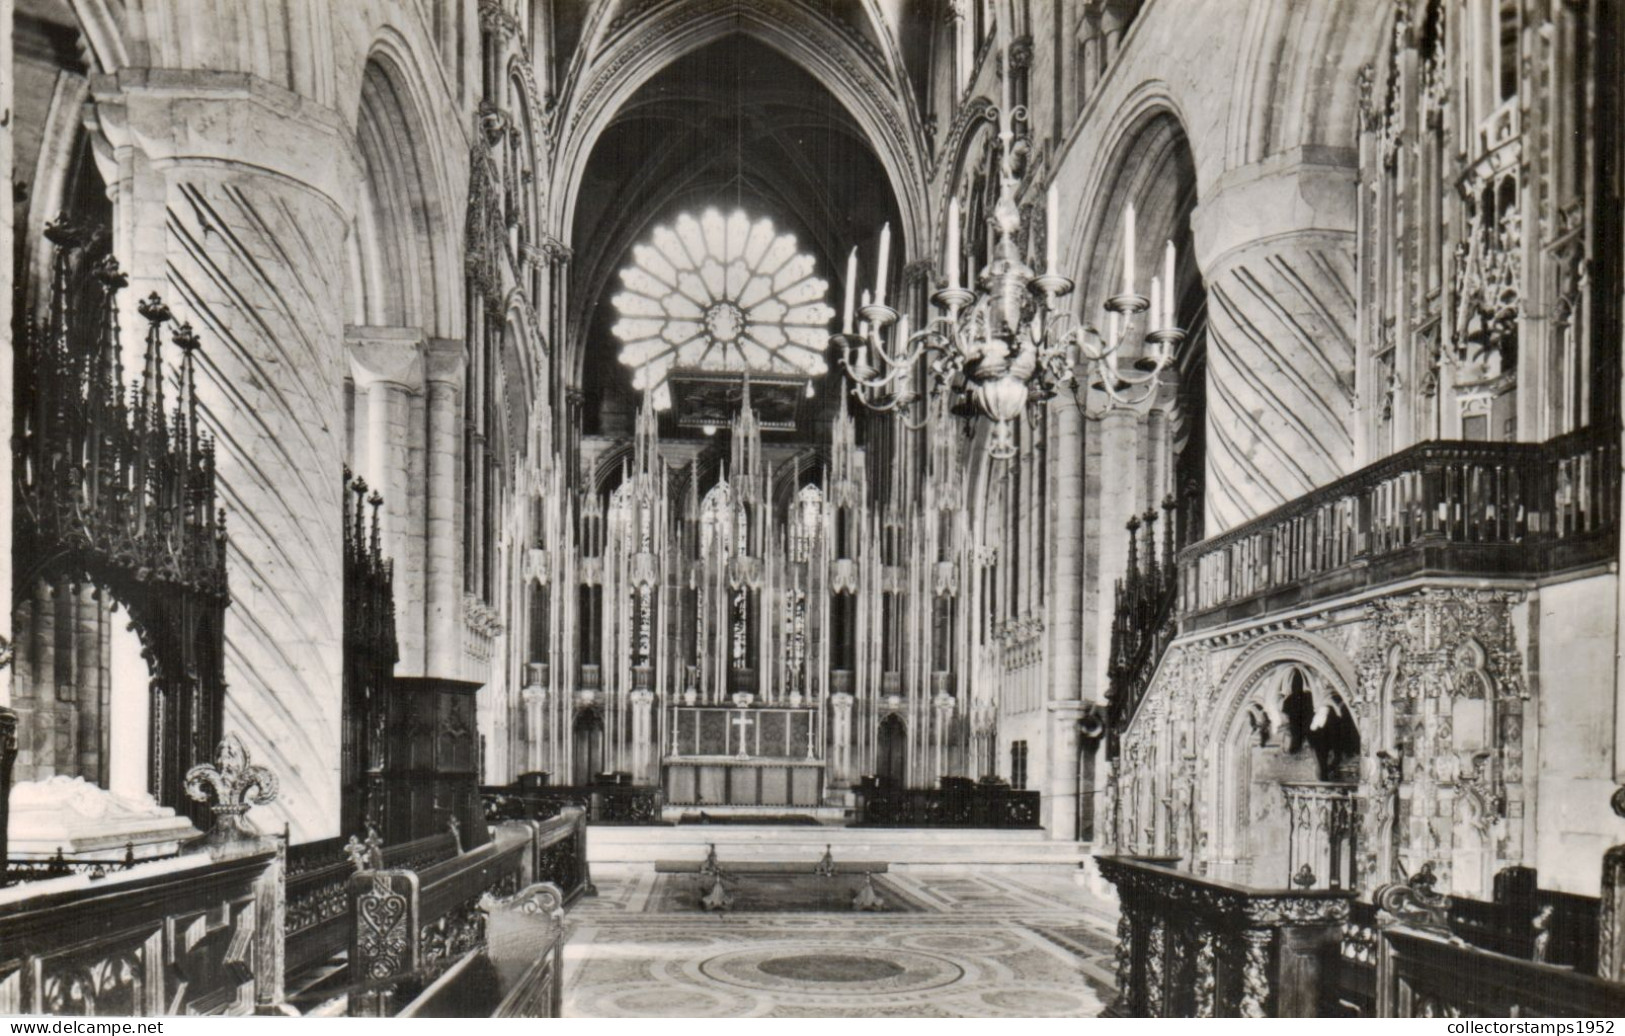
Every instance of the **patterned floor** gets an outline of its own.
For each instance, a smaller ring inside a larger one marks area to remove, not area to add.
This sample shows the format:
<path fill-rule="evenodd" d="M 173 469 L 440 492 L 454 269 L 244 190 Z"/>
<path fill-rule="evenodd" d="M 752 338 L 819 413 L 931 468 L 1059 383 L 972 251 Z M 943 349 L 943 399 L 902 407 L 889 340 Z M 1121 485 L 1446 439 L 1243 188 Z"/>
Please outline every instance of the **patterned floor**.
<path fill-rule="evenodd" d="M 1095 1016 L 1110 994 L 1115 915 L 1062 872 L 1038 873 L 888 874 L 883 885 L 925 913 L 734 913 L 724 916 L 678 911 L 654 874 L 598 879 L 599 897 L 580 901 L 569 913 L 573 930 L 566 949 L 565 1014 L 572 1017 L 789 1017 L 880 1016 L 955 1017 Z"/>

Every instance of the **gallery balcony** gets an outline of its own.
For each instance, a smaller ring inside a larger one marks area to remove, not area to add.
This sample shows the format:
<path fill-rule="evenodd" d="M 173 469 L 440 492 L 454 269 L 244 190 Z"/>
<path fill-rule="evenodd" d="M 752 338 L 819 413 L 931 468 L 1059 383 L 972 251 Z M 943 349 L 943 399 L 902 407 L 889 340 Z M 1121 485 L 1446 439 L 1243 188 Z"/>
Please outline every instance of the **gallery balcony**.
<path fill-rule="evenodd" d="M 1413 578 L 1433 576 L 1536 578 L 1604 563 L 1615 553 L 1620 496 L 1619 439 L 1611 428 L 1588 428 L 1542 443 L 1430 441 L 1396 453 L 1235 528 L 1191 546 L 1177 555 L 1179 632 L 1188 633 L 1249 620 Z"/>

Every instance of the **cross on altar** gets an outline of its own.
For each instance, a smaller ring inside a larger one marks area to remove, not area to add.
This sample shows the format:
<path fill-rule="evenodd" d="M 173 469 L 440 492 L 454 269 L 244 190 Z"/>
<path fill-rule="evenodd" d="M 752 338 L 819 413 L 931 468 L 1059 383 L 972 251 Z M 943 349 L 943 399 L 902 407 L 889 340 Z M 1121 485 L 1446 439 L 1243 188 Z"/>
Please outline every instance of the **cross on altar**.
<path fill-rule="evenodd" d="M 755 722 L 747 715 L 741 712 L 730 723 L 739 729 L 739 744 L 737 754 L 739 758 L 746 758 L 749 754 L 747 749 L 746 740 L 749 727 Z"/>

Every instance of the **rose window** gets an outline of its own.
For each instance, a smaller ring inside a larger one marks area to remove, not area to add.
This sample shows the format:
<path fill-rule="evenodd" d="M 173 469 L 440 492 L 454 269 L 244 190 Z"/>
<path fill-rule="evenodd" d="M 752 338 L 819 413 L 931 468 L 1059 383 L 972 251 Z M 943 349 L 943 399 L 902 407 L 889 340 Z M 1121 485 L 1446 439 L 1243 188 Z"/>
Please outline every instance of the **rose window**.
<path fill-rule="evenodd" d="M 623 343 L 618 360 L 633 370 L 632 387 L 652 394 L 655 409 L 668 410 L 672 399 L 666 377 L 673 369 L 740 373 L 753 372 L 817 377 L 828 371 L 824 354 L 834 310 L 825 302 L 830 285 L 815 275 L 815 259 L 797 251 L 794 235 L 777 234 L 770 219 L 751 220 L 740 211 L 726 217 L 712 209 L 699 216 L 681 215 L 671 227 L 656 228 L 649 243 L 633 247 L 633 262 L 619 273 L 624 289 L 611 299 L 620 317 L 611 332 Z"/>

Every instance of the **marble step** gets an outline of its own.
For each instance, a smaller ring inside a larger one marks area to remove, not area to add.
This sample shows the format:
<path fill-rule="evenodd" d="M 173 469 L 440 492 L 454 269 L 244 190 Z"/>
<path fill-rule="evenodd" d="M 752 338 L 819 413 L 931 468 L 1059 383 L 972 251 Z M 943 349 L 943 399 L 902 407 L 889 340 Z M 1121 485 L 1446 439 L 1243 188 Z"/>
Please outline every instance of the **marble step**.
<path fill-rule="evenodd" d="M 714 844 L 722 862 L 772 861 L 776 862 L 817 861 L 827 845 L 835 859 L 881 861 L 897 869 L 934 867 L 999 866 L 1039 866 L 1075 868 L 1089 856 L 1091 846 L 1068 841 L 1050 841 L 1044 831 L 880 829 L 825 827 L 762 827 L 737 825 L 667 827 L 589 827 L 588 856 L 590 864 L 652 870 L 655 860 L 703 860 L 708 846 Z"/>

